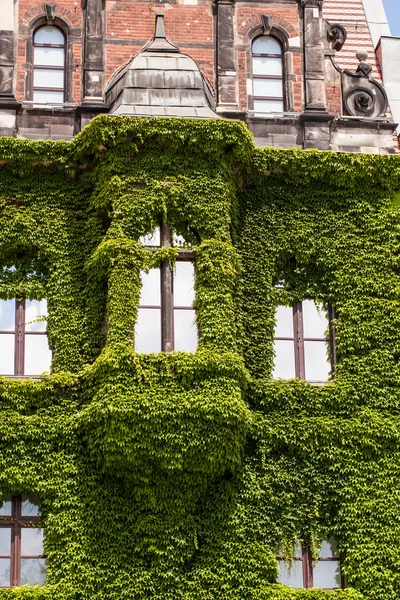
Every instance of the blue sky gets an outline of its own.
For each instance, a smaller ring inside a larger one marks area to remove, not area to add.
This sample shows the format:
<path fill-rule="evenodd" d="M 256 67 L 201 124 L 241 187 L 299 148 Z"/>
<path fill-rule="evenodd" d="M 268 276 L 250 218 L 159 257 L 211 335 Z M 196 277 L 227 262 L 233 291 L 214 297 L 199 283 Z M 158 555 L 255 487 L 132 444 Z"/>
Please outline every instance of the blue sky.
<path fill-rule="evenodd" d="M 400 0 L 383 0 L 383 2 L 387 16 L 392 35 L 400 37 Z"/>

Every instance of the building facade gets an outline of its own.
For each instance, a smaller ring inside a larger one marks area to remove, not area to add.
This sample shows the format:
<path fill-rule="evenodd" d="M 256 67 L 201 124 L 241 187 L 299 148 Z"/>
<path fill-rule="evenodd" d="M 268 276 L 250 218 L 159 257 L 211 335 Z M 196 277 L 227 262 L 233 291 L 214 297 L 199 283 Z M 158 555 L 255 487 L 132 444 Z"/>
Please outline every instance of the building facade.
<path fill-rule="evenodd" d="M 87 0 L 48 4 L 27 0 L 0 0 L 0 541 L 0 600 L 395 600 L 400 597 L 400 284 L 400 210 L 400 159 L 397 155 L 397 75 L 393 73 L 393 50 L 397 45 L 370 0 L 305 0 L 142 2 L 134 0 Z"/>
<path fill-rule="evenodd" d="M 167 37 L 173 45 L 196 61 L 210 88 L 219 116 L 244 120 L 254 134 L 257 145 L 390 153 L 398 149 L 391 110 L 396 115 L 398 99 L 393 64 L 397 43 L 390 40 L 381 0 L 347 0 L 340 2 L 329 0 L 232 1 L 188 0 L 166 3 L 111 0 L 63 1 L 54 5 L 32 0 L 3 0 L 1 9 L 0 74 L 1 134 L 33 139 L 71 139 L 97 114 L 111 110 L 104 95 L 108 79 L 150 41 L 154 34 L 155 13 L 161 8 L 164 14 Z M 382 68 L 386 86 L 390 91 L 391 108 L 382 85 Z M 373 15 L 374 8 L 381 11 L 378 26 Z"/>

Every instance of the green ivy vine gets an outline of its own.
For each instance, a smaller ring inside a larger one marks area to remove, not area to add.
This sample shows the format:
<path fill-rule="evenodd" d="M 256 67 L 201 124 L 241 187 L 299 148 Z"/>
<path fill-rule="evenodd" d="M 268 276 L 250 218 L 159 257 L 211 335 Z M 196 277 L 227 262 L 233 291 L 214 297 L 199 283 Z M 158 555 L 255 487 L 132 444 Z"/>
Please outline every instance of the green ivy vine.
<path fill-rule="evenodd" d="M 47 577 L 45 586 L 0 589 L 0 598 L 20 600 L 248 600 L 397 600 L 400 595 L 400 361 L 400 212 L 390 201 L 400 189 L 400 157 L 256 148 L 246 127 L 239 122 L 178 119 L 141 119 L 99 116 L 70 143 L 0 138 L 0 298 L 48 298 L 48 334 L 53 353 L 53 373 L 38 381 L 0 378 L 0 496 L 31 494 L 39 498 L 46 532 Z M 151 252 L 137 242 L 162 219 L 191 244 L 195 257 L 198 351 L 143 355 L 134 352 L 134 330 L 140 294 L 140 272 L 176 260 L 176 248 Z M 338 362 L 333 380 L 320 388 L 298 380 L 272 380 L 274 315 L 277 304 L 289 304 L 309 297 L 334 306 Z M 345 590 L 302 590 L 276 584 L 275 548 L 279 543 L 290 549 L 298 541 L 311 545 L 315 556 L 321 540 L 334 534 L 338 542 L 348 586 Z"/>

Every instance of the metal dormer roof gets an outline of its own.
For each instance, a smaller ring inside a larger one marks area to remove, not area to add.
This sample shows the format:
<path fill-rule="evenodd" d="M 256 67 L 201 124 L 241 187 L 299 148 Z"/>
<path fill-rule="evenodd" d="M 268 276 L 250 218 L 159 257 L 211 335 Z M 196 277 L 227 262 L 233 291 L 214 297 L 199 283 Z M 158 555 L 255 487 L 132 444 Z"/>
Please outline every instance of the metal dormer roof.
<path fill-rule="evenodd" d="M 173 45 L 166 39 L 164 25 L 164 15 L 158 11 L 156 18 L 156 25 L 154 38 L 146 47 L 133 57 L 129 63 L 114 73 L 107 85 L 105 91 L 105 102 L 110 107 L 109 114 L 130 116 L 151 117 L 218 118 L 213 109 L 215 105 L 210 88 L 202 74 L 196 62 L 190 57 L 180 52 L 179 48 Z"/>

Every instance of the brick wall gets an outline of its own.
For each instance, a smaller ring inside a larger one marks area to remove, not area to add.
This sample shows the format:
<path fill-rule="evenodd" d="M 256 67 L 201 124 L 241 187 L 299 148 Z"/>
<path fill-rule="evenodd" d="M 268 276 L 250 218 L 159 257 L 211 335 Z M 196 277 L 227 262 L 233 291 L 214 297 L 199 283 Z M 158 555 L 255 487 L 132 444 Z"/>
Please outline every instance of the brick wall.
<path fill-rule="evenodd" d="M 196 60 L 214 90 L 216 86 L 215 75 L 215 21 L 213 15 L 213 4 L 211 0 L 179 0 L 175 3 L 161 5 L 153 1 L 123 0 L 106 0 L 105 53 L 106 81 L 113 72 L 124 64 L 153 37 L 155 13 L 161 7 L 165 15 L 167 38 Z M 269 2 L 265 3 L 234 4 L 235 51 L 237 59 L 239 108 L 245 111 L 248 107 L 247 80 L 251 80 L 251 42 L 256 28 L 261 26 L 263 13 L 272 14 L 272 23 L 283 28 L 293 40 L 292 67 L 293 98 L 295 111 L 300 112 L 303 108 L 302 53 L 299 49 L 299 9 L 296 3 L 286 4 Z M 342 51 L 336 54 L 336 60 L 341 68 L 355 69 L 358 63 L 354 53 L 360 48 L 366 48 L 370 56 L 369 62 L 374 67 L 374 76 L 380 78 L 379 66 L 374 53 L 361 0 L 324 0 L 323 17 L 329 21 L 342 23 L 348 31 L 348 39 Z M 18 0 L 19 38 L 17 44 L 17 100 L 26 99 L 25 80 L 27 39 L 31 36 L 29 27 L 36 16 L 44 15 L 44 3 L 37 0 Z M 61 0 L 56 7 L 56 13 L 76 32 L 82 32 L 82 13 L 80 0 Z M 73 53 L 73 101 L 81 102 L 82 58 L 82 48 L 80 35 L 75 35 Z M 328 111 L 340 115 L 341 107 L 339 87 L 330 81 L 327 86 Z"/>
<path fill-rule="evenodd" d="M 106 46 L 106 73 L 108 79 L 114 71 L 129 60 L 130 56 L 139 50 L 153 37 L 154 29 L 155 14 L 160 8 L 160 4 L 144 2 L 127 2 L 123 0 L 109 0 L 106 5 Z M 200 67 L 210 82 L 214 87 L 214 64 L 215 44 L 214 40 L 212 6 L 211 2 L 201 5 L 163 4 L 162 8 L 165 15 L 165 26 L 168 39 L 174 44 L 197 61 Z"/>

